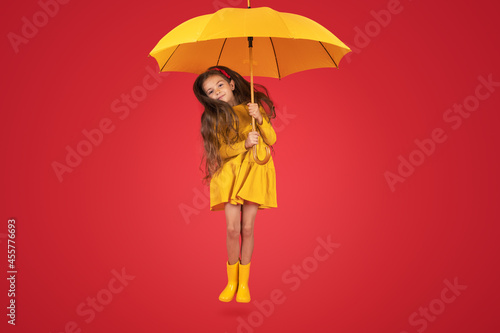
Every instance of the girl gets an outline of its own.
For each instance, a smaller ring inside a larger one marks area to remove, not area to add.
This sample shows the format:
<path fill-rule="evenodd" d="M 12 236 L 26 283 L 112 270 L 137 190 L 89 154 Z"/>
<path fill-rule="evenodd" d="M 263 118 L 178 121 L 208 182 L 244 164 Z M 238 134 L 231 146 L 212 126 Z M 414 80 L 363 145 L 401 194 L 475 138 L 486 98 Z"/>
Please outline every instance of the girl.
<path fill-rule="evenodd" d="M 272 147 L 276 140 L 276 134 L 268 118 L 275 118 L 274 106 L 265 86 L 253 84 L 262 91 L 255 90 L 255 103 L 250 103 L 250 83 L 239 74 L 223 66 L 215 66 L 198 76 L 193 86 L 194 93 L 204 108 L 201 120 L 201 133 L 204 145 L 205 171 L 204 183 L 210 179 L 210 211 L 224 210 L 226 219 L 227 271 L 228 283 L 218 298 L 221 302 L 231 302 L 236 292 L 236 301 L 247 303 L 251 300 L 248 283 L 250 264 L 254 243 L 253 229 L 257 210 L 277 208 L 276 191 L 276 176 L 272 156 L 265 165 L 260 165 L 255 162 L 252 151 L 254 145 L 258 144 L 258 155 L 261 159 L 265 154 L 265 144 Z M 252 117 L 255 118 L 257 132 L 252 130 Z M 264 110 L 265 105 L 269 110 L 269 114 Z M 241 234 L 241 249 L 239 242 Z"/>

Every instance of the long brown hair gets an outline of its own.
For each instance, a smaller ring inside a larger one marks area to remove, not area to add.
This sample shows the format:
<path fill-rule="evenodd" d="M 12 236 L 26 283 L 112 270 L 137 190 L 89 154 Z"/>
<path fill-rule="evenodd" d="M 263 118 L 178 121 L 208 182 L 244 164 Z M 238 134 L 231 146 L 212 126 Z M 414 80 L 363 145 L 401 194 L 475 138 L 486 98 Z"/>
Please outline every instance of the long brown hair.
<path fill-rule="evenodd" d="M 200 165 L 200 171 L 204 159 L 205 163 L 203 183 L 207 184 L 213 176 L 217 174 L 222 168 L 223 161 L 219 153 L 220 146 L 219 139 L 223 140 L 225 144 L 231 145 L 238 141 L 239 126 L 239 118 L 232 108 L 227 102 L 214 99 L 208 97 L 203 89 L 203 84 L 208 77 L 215 75 L 220 76 L 229 83 L 232 78 L 236 87 L 233 92 L 237 105 L 251 102 L 250 82 L 245 79 L 238 73 L 224 66 L 212 66 L 205 72 L 198 76 L 193 85 L 193 90 L 196 97 L 204 107 L 204 111 L 201 117 L 201 134 L 203 139 L 204 151 Z M 262 85 L 254 83 L 254 94 L 255 102 L 263 107 L 270 120 L 276 118 L 274 105 L 266 88 Z M 230 79 L 226 77 L 223 73 L 215 68 L 221 69 L 229 75 Z M 266 144 L 265 139 L 261 136 Z M 274 152 L 272 145 L 271 150 Z"/>

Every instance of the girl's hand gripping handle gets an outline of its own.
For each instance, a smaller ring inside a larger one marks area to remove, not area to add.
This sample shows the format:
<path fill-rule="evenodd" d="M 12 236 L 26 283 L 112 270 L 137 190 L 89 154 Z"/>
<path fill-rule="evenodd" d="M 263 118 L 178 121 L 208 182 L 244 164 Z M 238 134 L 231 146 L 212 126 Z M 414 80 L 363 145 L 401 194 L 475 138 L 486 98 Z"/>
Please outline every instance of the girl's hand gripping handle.
<path fill-rule="evenodd" d="M 256 131 L 252 131 L 250 132 L 249 132 L 245 142 L 245 148 L 248 149 L 258 144 L 258 137 L 261 135 Z"/>

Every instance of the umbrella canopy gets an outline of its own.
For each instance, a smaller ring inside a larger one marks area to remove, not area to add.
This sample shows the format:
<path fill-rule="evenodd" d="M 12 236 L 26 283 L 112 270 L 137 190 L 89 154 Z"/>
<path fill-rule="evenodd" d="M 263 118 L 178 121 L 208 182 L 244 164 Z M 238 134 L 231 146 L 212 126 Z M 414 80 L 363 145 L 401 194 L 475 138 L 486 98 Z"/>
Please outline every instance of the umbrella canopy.
<path fill-rule="evenodd" d="M 193 18 L 179 25 L 162 38 L 150 53 L 158 62 L 160 71 L 189 72 L 197 74 L 203 73 L 208 67 L 220 64 L 229 67 L 244 76 L 249 76 L 252 67 L 254 76 L 281 78 L 293 73 L 310 69 L 326 67 L 337 67 L 342 57 L 351 50 L 333 34 L 315 21 L 299 15 L 279 12 L 267 7 L 257 8 L 224 8 L 214 13 Z M 249 63 L 247 37 L 253 37 L 254 52 L 252 66 Z"/>
<path fill-rule="evenodd" d="M 251 103 L 254 103 L 253 75 L 280 78 L 296 72 L 315 68 L 330 67 L 338 68 L 338 64 L 343 56 L 351 50 L 327 29 L 314 21 L 300 15 L 278 12 L 268 7 L 250 8 L 250 0 L 247 8 L 224 8 L 212 14 L 195 17 L 179 25 L 162 38 L 150 53 L 158 62 L 160 71 L 189 72 L 200 74 L 213 65 L 223 64 L 244 76 L 250 76 L 251 96 Z M 256 144 L 253 148 L 254 161 L 261 165 L 267 163 L 270 158 L 269 147 L 266 147 L 266 158 L 259 160 Z M 252 118 L 252 128 L 255 132 L 255 119 Z"/>

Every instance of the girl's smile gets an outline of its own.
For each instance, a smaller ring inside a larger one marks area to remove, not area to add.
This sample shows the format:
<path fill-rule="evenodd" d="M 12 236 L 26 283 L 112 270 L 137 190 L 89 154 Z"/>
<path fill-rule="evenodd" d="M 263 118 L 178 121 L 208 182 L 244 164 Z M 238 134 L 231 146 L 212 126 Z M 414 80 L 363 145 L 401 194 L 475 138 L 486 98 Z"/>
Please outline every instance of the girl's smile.
<path fill-rule="evenodd" d="M 210 98 L 220 100 L 227 102 L 231 106 L 236 106 L 236 101 L 233 93 L 234 87 L 234 81 L 232 80 L 229 82 L 220 76 L 218 75 L 213 75 L 208 77 L 203 84 L 203 89 L 206 95 Z"/>

